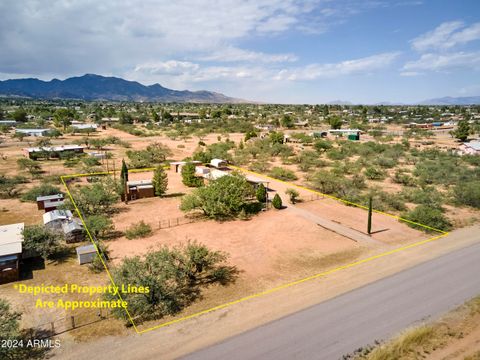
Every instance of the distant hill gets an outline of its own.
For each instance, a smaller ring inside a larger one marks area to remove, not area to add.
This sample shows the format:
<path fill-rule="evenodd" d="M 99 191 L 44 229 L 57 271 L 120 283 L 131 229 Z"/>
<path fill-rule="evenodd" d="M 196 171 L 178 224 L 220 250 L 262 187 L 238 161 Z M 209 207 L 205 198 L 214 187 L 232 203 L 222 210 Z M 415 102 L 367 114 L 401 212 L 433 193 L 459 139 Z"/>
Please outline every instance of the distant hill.
<path fill-rule="evenodd" d="M 480 96 L 474 96 L 470 97 L 446 97 L 430 99 L 421 102 L 418 104 L 425 105 L 480 105 Z"/>
<path fill-rule="evenodd" d="M 44 99 L 70 99 L 93 100 L 126 101 L 184 102 L 207 103 L 241 103 L 247 101 L 226 96 L 219 93 L 208 91 L 181 91 L 169 89 L 157 84 L 146 86 L 134 81 L 128 81 L 121 78 L 113 77 L 108 77 L 92 74 L 87 74 L 82 76 L 68 78 L 62 81 L 57 79 L 49 81 L 43 81 L 35 78 L 19 79 L 0 81 L 0 96 L 13 96 Z"/>

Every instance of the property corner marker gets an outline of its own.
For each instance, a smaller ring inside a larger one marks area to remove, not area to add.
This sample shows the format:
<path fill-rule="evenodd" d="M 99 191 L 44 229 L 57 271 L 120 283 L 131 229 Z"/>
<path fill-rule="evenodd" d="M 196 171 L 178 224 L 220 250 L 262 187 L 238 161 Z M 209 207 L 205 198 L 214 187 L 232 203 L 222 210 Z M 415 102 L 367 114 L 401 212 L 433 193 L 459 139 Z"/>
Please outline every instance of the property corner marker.
<path fill-rule="evenodd" d="M 316 274 L 294 281 L 257 293 L 247 296 L 186 316 L 145 329 L 139 330 L 136 325 L 134 320 L 128 310 L 128 305 L 125 309 L 128 320 L 138 334 L 142 334 L 154 330 L 158 329 L 212 312 L 229 307 L 242 302 L 267 295 L 302 283 L 326 276 L 339 271 L 350 268 L 381 258 L 412 248 L 417 247 L 432 242 L 448 235 L 450 233 L 438 229 L 374 209 L 374 212 L 394 218 L 400 221 L 405 222 L 419 226 L 439 234 L 433 237 L 388 251 Z M 105 171 L 92 173 L 64 175 L 60 177 L 62 183 L 83 225 L 90 240 L 94 246 L 100 258 L 112 285 L 116 285 L 107 265 L 102 257 L 96 244 L 86 224 L 81 212 L 77 206 L 69 189 L 66 179 L 71 179 L 81 177 L 110 175 L 114 173 Z M 230 165 L 230 167 L 238 171 L 252 174 L 283 183 L 294 188 L 300 189 L 341 202 L 347 205 L 353 206 L 367 210 L 366 206 L 358 204 L 310 189 L 306 187 L 277 179 L 242 168 Z M 146 168 L 142 169 L 132 169 L 131 172 L 140 172 L 153 171 L 155 168 Z M 117 295 L 120 301 L 124 301 L 123 300 L 119 291 Z"/>

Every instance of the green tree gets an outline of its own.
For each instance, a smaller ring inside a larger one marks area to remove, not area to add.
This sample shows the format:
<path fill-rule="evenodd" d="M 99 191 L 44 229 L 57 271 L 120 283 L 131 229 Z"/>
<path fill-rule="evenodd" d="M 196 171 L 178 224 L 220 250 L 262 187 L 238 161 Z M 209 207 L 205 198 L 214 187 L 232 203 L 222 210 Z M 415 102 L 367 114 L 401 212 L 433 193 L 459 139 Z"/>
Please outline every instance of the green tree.
<path fill-rule="evenodd" d="M 280 197 L 277 192 L 274 197 L 272 201 L 272 204 L 275 209 L 281 209 L 282 207 L 283 206 L 281 197 Z"/>
<path fill-rule="evenodd" d="M 463 142 L 467 140 L 471 130 L 470 124 L 465 120 L 461 120 L 463 121 L 459 121 L 457 128 L 451 132 L 454 137 L 459 140 Z"/>
<path fill-rule="evenodd" d="M 64 250 L 64 246 L 62 242 L 63 238 L 60 233 L 49 229 L 41 225 L 33 225 L 31 226 L 26 226 L 23 231 L 24 242 L 23 243 L 23 250 L 30 251 L 41 256 L 44 260 Z"/>
<path fill-rule="evenodd" d="M 27 113 L 24 109 L 20 108 L 19 108 L 12 113 L 12 117 L 15 121 L 20 122 L 26 122 L 27 120 Z"/>
<path fill-rule="evenodd" d="M 265 204 L 265 203 L 267 199 L 267 191 L 266 187 L 262 184 L 260 184 L 257 186 L 256 195 L 257 201 L 263 204 Z"/>
<path fill-rule="evenodd" d="M 294 122 L 292 118 L 292 117 L 287 114 L 284 114 L 280 122 L 283 127 L 288 128 L 292 128 L 294 126 Z"/>
<path fill-rule="evenodd" d="M 128 169 L 127 164 L 126 164 L 124 159 L 122 159 L 122 165 L 120 175 L 120 181 L 122 189 L 121 190 L 121 194 L 124 195 L 125 195 L 127 183 L 128 181 Z"/>
<path fill-rule="evenodd" d="M 133 124 L 133 118 L 130 114 L 125 112 L 121 112 L 119 118 L 119 123 L 122 124 Z"/>
<path fill-rule="evenodd" d="M 23 158 L 19 158 L 21 159 L 17 159 L 17 164 L 19 169 L 22 170 L 26 170 L 31 174 L 32 178 L 36 176 L 42 172 L 41 167 L 37 162 L 31 159 Z"/>
<path fill-rule="evenodd" d="M 91 215 L 86 218 L 85 222 L 86 226 L 91 234 L 93 234 L 96 238 L 99 237 L 105 238 L 110 232 L 114 231 L 114 225 L 111 219 L 104 215 Z"/>
<path fill-rule="evenodd" d="M 30 189 L 21 196 L 21 200 L 23 201 L 36 202 L 36 198 L 40 196 L 44 196 L 60 194 L 62 193 L 59 188 L 53 185 L 47 183 L 43 183 Z"/>
<path fill-rule="evenodd" d="M 62 126 L 65 132 L 68 126 L 70 126 L 74 117 L 74 115 L 71 109 L 67 109 L 61 108 L 55 111 L 54 116 L 54 120 L 53 120 L 56 126 Z"/>
<path fill-rule="evenodd" d="M 115 283 L 119 286 L 128 285 L 148 287 L 148 292 L 144 294 L 131 292 L 122 294 L 122 298 L 127 301 L 130 314 L 140 321 L 153 320 L 177 313 L 200 297 L 202 289 L 212 284 L 217 284 L 225 285 L 235 280 L 237 272 L 236 268 L 226 264 L 227 254 L 217 251 L 213 251 L 202 245 L 189 242 L 186 246 L 173 248 L 164 247 L 159 250 L 151 250 L 142 258 L 138 256 L 125 258 L 121 264 L 112 271 Z M 126 320 L 125 311 L 121 307 L 113 310 L 113 315 Z M 107 292 L 104 297 L 108 300 L 117 300 L 117 296 Z"/>
<path fill-rule="evenodd" d="M 166 193 L 168 185 L 168 176 L 164 169 L 162 165 L 158 165 L 154 171 L 152 182 L 154 187 L 155 193 L 155 195 L 159 196 L 163 196 Z"/>
<path fill-rule="evenodd" d="M 182 183 L 187 186 L 190 187 L 199 187 L 203 185 L 203 179 L 195 175 L 195 169 L 196 167 L 194 163 L 189 162 L 183 166 L 181 171 L 182 179 Z"/>
<path fill-rule="evenodd" d="M 297 202 L 300 195 L 298 191 L 297 190 L 292 188 L 288 188 L 287 190 L 286 188 L 285 194 L 289 196 L 289 199 L 291 204 L 295 204 Z"/>
<path fill-rule="evenodd" d="M 162 163 L 170 156 L 172 155 L 172 152 L 169 147 L 161 143 L 156 142 L 147 146 L 146 151 L 148 152 L 150 161 L 155 164 Z"/>
<path fill-rule="evenodd" d="M 372 196 L 369 197 L 368 208 L 368 214 L 367 229 L 367 233 L 370 234 L 371 234 L 372 224 Z"/>
<path fill-rule="evenodd" d="M 480 208 L 480 181 L 469 181 L 467 182 L 463 182 L 459 183 L 454 187 L 453 192 L 454 199 L 457 204 L 471 206 L 476 208 Z"/>
<path fill-rule="evenodd" d="M 86 216 L 102 214 L 108 214 L 113 212 L 113 205 L 119 200 L 119 196 L 117 190 L 118 183 L 114 183 L 113 179 L 108 178 L 91 185 L 82 186 L 71 191 L 78 207 L 83 211 Z"/>
<path fill-rule="evenodd" d="M 243 210 L 247 211 L 248 205 L 255 195 L 252 187 L 242 175 L 238 174 L 234 174 L 230 176 L 227 175 L 212 181 L 206 186 L 196 189 L 189 195 L 183 196 L 180 209 L 186 212 L 194 210 L 201 210 L 207 217 L 218 219 L 222 219 L 236 217 Z"/>
<path fill-rule="evenodd" d="M 328 117 L 327 122 L 333 130 L 334 129 L 340 129 L 342 125 L 342 119 L 339 117 L 334 115 Z"/>

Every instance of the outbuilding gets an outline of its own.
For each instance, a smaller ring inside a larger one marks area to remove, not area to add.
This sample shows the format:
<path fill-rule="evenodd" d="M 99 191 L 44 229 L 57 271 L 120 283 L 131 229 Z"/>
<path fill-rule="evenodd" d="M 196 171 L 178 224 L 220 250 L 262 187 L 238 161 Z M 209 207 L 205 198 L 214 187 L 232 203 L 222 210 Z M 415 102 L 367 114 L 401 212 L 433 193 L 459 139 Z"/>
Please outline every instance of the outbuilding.
<path fill-rule="evenodd" d="M 41 137 L 46 136 L 49 132 L 51 130 L 47 129 L 18 129 L 18 128 L 14 131 L 17 133 L 24 134 L 24 136 Z"/>
<path fill-rule="evenodd" d="M 127 190 L 126 192 L 127 200 L 132 200 L 151 197 L 155 196 L 154 192 L 154 188 L 153 184 L 151 180 L 139 180 L 135 181 L 127 181 Z"/>
<path fill-rule="evenodd" d="M 50 229 L 54 230 L 58 230 L 62 228 L 62 224 L 69 221 L 69 220 L 73 218 L 73 213 L 69 210 L 60 210 L 56 209 L 45 213 L 44 215 L 43 213 L 43 220 L 44 226 Z"/>
<path fill-rule="evenodd" d="M 92 244 L 88 245 L 82 246 L 76 248 L 76 250 L 78 261 L 80 265 L 85 264 L 91 263 L 94 259 L 97 254 L 95 246 Z"/>
<path fill-rule="evenodd" d="M 24 223 L 15 223 L 17 224 L 12 224 L 0 226 L 0 284 L 19 280 L 19 264 L 22 254 L 22 250 Z"/>
<path fill-rule="evenodd" d="M 60 193 L 58 194 L 43 196 L 36 197 L 37 207 L 40 210 L 45 210 L 45 212 L 48 212 L 54 210 L 59 206 L 64 204 L 64 195 Z"/>
<path fill-rule="evenodd" d="M 65 237 L 65 241 L 68 243 L 74 243 L 84 241 L 85 237 L 85 231 L 82 224 L 81 220 L 77 218 L 73 218 L 66 222 L 63 222 L 61 226 Z"/>

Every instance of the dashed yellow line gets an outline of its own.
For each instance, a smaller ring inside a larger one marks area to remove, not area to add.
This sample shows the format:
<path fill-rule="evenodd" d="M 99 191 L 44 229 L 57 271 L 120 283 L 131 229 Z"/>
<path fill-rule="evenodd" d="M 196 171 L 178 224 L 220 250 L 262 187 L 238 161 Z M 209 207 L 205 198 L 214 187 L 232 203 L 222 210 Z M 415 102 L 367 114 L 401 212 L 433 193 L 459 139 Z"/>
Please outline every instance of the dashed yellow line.
<path fill-rule="evenodd" d="M 192 314 L 145 329 L 139 330 L 134 321 L 127 308 L 125 309 L 128 319 L 137 333 L 141 334 L 177 323 L 232 306 L 236 304 L 263 296 L 309 281 L 346 269 L 350 268 L 384 257 L 437 240 L 448 235 L 449 233 L 429 226 L 411 221 L 392 214 L 390 214 L 377 210 L 372 211 L 381 214 L 437 232 L 441 234 L 428 239 L 404 246 L 344 265 L 288 283 L 257 293 Z M 113 171 L 82 174 L 74 174 L 61 176 L 61 180 L 73 205 L 85 228 L 89 238 L 94 246 L 99 256 L 113 286 L 116 286 L 114 280 L 87 227 L 82 215 L 77 206 L 65 181 L 65 179 L 80 177 L 108 175 L 113 173 Z M 306 187 L 277 179 L 245 169 L 234 166 L 229 166 L 239 171 L 249 173 L 283 183 L 290 186 L 339 201 L 343 203 L 365 209 L 369 209 L 365 206 L 361 205 L 307 188 Z M 128 171 L 130 172 L 142 172 L 155 170 L 155 168 L 145 168 L 143 169 L 134 169 Z M 123 301 L 119 292 L 118 294 L 119 299 Z"/>

